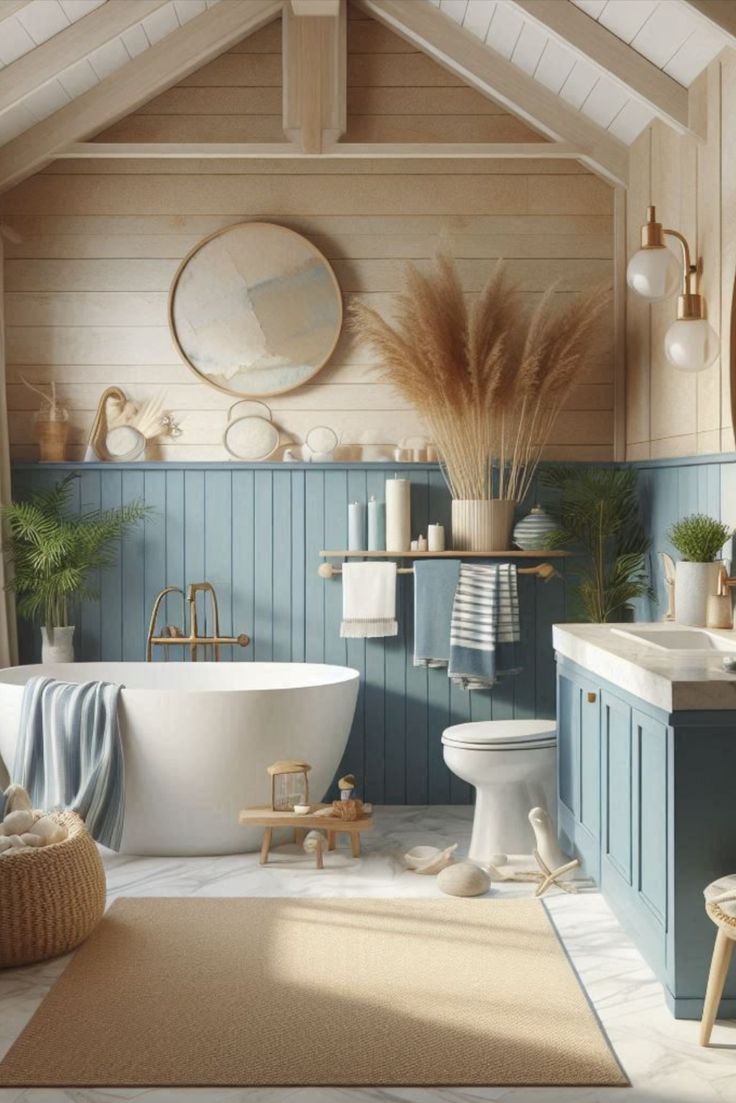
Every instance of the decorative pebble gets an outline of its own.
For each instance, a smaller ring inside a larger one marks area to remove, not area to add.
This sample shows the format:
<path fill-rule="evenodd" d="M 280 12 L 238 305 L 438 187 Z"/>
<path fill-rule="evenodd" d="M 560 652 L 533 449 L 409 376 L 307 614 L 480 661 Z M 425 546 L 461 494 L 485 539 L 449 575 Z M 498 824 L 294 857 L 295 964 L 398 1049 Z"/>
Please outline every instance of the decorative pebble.
<path fill-rule="evenodd" d="M 19 809 L 8 814 L 3 821 L 1 827 L 3 835 L 10 836 L 19 835 L 30 830 L 34 824 L 34 818 L 31 811 L 23 809 Z"/>
<path fill-rule="evenodd" d="M 0 836 L 0 853 L 1 855 L 4 851 L 12 849 L 12 846 L 9 839 L 4 836 Z"/>
<path fill-rule="evenodd" d="M 481 867 L 468 860 L 449 865 L 438 874 L 437 883 L 441 890 L 449 895 L 464 897 L 475 896 L 483 894 L 490 888 L 491 880 L 488 874 Z"/>
<path fill-rule="evenodd" d="M 9 844 L 11 848 L 21 848 L 25 846 L 21 837 L 17 833 L 12 835 L 6 836 L 8 838 Z"/>
<path fill-rule="evenodd" d="M 39 835 L 29 832 L 27 833 L 23 833 L 20 837 L 25 846 L 33 848 L 43 847 L 44 841 Z"/>

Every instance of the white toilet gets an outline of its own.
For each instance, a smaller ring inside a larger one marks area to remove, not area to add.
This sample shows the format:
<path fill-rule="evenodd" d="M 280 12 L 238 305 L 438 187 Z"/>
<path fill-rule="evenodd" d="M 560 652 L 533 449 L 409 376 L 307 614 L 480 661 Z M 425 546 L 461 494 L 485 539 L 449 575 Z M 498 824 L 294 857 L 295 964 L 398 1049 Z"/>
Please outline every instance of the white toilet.
<path fill-rule="evenodd" d="M 442 737 L 444 760 L 449 769 L 476 789 L 476 799 L 469 858 L 482 865 L 500 865 L 511 854 L 530 854 L 534 846 L 534 834 L 528 819 L 529 811 L 536 806 L 544 807 L 556 823 L 557 786 L 556 781 L 556 722 L 549 720 L 510 720 L 465 723 L 446 728 Z"/>

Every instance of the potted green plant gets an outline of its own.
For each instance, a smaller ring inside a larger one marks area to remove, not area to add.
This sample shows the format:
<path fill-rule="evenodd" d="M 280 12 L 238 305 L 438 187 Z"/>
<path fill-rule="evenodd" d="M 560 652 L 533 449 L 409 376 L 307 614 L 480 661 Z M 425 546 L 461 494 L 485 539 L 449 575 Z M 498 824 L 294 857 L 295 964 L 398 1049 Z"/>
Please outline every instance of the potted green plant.
<path fill-rule="evenodd" d="M 648 565 L 649 540 L 640 521 L 636 470 L 632 468 L 601 468 L 582 466 L 556 467 L 543 471 L 541 480 L 544 485 L 560 492 L 557 504 L 547 508 L 558 524 L 557 531 L 547 536 L 547 547 L 566 547 L 580 553 L 580 559 L 575 561 L 569 571 L 577 580 L 576 614 L 590 622 L 599 623 L 629 620 L 632 614 L 634 600 L 650 593 Z"/>
<path fill-rule="evenodd" d="M 18 615 L 41 622 L 43 662 L 68 662 L 74 660 L 73 638 L 74 626 L 69 624 L 70 604 L 75 600 L 94 600 L 99 595 L 86 584 L 91 571 L 111 564 L 115 559 L 114 543 L 119 540 L 126 527 L 139 521 L 146 512 L 145 505 L 136 501 L 112 510 L 95 510 L 76 517 L 69 514 L 72 482 L 77 477 L 73 472 L 47 491 L 34 493 L 29 499 L 12 503 L 0 509 L 0 518 L 5 524 L 4 550 L 12 562 L 12 577 L 6 588 L 16 593 Z"/>
<path fill-rule="evenodd" d="M 733 536 L 733 530 L 722 522 L 704 514 L 690 514 L 673 524 L 667 534 L 670 542 L 682 558 L 675 565 L 675 618 L 678 623 L 701 626 L 706 624 L 708 597 L 718 592 L 718 582 L 722 564 L 721 551 L 727 540 Z"/>

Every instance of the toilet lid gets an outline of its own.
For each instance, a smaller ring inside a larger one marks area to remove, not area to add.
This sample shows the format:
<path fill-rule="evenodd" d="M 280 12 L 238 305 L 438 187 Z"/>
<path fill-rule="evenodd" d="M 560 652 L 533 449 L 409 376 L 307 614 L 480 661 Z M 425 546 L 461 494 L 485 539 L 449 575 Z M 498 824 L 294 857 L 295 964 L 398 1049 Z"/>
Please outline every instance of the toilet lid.
<path fill-rule="evenodd" d="M 443 744 L 461 746 L 468 748 L 493 746 L 497 747 L 528 748 L 554 745 L 556 741 L 556 727 L 554 721 L 546 720 L 511 720 L 501 721 L 472 722 L 453 726 L 445 730 L 442 737 Z"/>

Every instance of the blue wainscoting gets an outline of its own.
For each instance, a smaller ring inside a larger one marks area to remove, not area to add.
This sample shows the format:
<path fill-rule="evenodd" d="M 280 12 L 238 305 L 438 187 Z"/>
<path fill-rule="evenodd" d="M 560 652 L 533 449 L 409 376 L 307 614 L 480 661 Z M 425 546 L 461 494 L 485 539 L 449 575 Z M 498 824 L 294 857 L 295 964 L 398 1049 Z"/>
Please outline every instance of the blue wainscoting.
<path fill-rule="evenodd" d="M 662 620 L 667 608 L 665 584 L 657 552 L 665 551 L 678 558 L 667 536 L 672 524 L 681 517 L 696 512 L 709 514 L 736 528 L 736 455 L 730 454 L 662 460 L 640 461 L 633 465 L 639 472 L 643 519 L 652 539 L 651 569 L 654 586 L 654 599 L 640 602 L 637 611 L 637 620 Z M 733 551 L 729 551 L 729 557 L 736 560 Z"/>
<path fill-rule="evenodd" d="M 249 648 L 224 655 L 234 661 L 264 660 L 324 662 L 349 665 L 361 671 L 361 687 L 356 716 L 341 770 L 351 769 L 363 780 L 366 799 L 388 803 L 467 803 L 471 797 L 469 787 L 446 771 L 442 756 L 441 731 L 450 724 L 469 720 L 542 717 L 555 715 L 555 676 L 551 638 L 551 624 L 565 619 L 565 578 L 544 584 L 532 578 L 521 578 L 523 673 L 490 691 L 469 693 L 450 685 L 446 672 L 413 667 L 412 659 L 413 598 L 411 576 L 399 578 L 399 636 L 384 640 L 342 640 L 339 635 L 342 596 L 340 580 L 323 581 L 317 574 L 319 549 L 347 546 L 347 503 L 352 500 L 384 499 L 384 480 L 396 474 L 411 478 L 413 530 L 426 532 L 428 521 L 449 524 L 450 502 L 440 473 L 434 465 L 165 463 L 121 465 L 16 465 L 13 490 L 17 497 L 58 480 L 68 470 L 77 470 L 73 501 L 76 509 L 109 508 L 140 498 L 152 509 L 149 518 L 125 538 L 117 563 L 92 582 L 100 592 L 100 601 L 85 604 L 76 612 L 78 658 L 89 660 L 143 660 L 149 612 L 156 594 L 162 587 L 207 579 L 216 585 L 224 633 L 246 631 L 253 639 Z M 38 659 L 37 633 L 21 624 L 21 660 Z M 181 610 L 172 602 L 166 618 L 180 623 Z"/>

